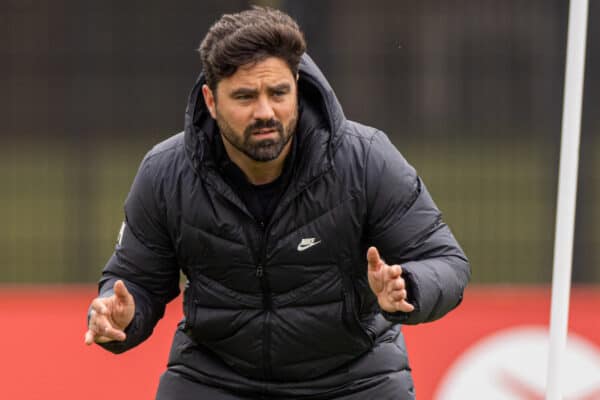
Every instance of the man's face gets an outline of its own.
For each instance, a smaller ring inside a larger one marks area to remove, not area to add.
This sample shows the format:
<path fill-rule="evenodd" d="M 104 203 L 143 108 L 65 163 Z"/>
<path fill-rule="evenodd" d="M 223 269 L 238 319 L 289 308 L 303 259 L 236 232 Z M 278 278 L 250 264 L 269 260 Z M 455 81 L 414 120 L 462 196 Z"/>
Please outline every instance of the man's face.
<path fill-rule="evenodd" d="M 230 144 L 227 148 L 245 155 L 252 160 L 260 162 L 275 160 L 286 149 L 295 130 L 298 116 L 297 91 L 296 79 L 285 61 L 275 57 L 270 57 L 257 63 L 240 67 L 232 76 L 223 79 L 217 84 L 216 95 L 205 85 L 203 91 L 205 102 L 212 116 L 216 120 L 224 140 Z"/>

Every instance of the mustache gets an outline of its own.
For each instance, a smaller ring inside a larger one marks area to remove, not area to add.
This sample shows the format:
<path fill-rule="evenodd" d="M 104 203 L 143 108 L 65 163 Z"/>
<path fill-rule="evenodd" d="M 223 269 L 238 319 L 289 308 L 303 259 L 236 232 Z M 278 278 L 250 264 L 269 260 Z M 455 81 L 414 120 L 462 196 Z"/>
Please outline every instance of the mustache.
<path fill-rule="evenodd" d="M 267 120 L 258 120 L 250 125 L 245 129 L 245 136 L 248 136 L 252 134 L 252 132 L 262 129 L 273 128 L 280 132 L 283 132 L 283 125 L 280 121 L 273 119 Z"/>

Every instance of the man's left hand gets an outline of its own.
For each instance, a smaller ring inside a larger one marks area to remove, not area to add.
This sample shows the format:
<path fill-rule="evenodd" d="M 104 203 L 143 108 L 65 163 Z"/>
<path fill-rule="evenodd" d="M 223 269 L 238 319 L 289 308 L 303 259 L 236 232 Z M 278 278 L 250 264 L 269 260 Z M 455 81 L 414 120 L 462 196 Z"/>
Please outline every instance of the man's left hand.
<path fill-rule="evenodd" d="M 382 260 L 376 247 L 370 247 L 367 252 L 368 270 L 368 280 L 371 289 L 376 296 L 381 309 L 387 312 L 392 313 L 399 311 L 406 312 L 410 312 L 414 310 L 414 306 L 407 302 L 407 296 L 406 283 L 402 276 L 402 267 L 399 265 L 388 265 Z"/>

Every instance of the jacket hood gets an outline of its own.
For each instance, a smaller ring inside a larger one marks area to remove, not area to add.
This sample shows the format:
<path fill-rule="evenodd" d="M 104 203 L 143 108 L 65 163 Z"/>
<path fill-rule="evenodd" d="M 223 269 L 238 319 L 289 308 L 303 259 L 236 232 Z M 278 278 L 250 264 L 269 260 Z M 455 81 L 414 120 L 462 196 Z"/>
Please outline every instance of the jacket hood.
<path fill-rule="evenodd" d="M 341 127 L 345 119 L 341 106 L 333 90 L 325 77 L 313 60 L 305 53 L 301 58 L 299 69 L 298 91 L 300 103 L 307 104 L 323 118 L 330 136 L 327 140 L 329 153 L 337 146 L 341 133 Z M 185 114 L 185 142 L 186 152 L 196 170 L 201 163 L 206 161 L 205 152 L 208 147 L 207 142 L 211 140 L 210 134 L 217 131 L 217 124 L 212 118 L 204 102 L 201 89 L 206 80 L 203 72 L 201 72 L 191 92 Z"/>

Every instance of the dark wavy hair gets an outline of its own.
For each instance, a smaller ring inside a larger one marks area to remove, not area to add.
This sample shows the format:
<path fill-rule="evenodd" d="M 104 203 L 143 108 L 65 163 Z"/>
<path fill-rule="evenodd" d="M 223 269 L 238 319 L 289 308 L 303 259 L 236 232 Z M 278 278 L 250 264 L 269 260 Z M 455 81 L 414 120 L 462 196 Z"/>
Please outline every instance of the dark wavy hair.
<path fill-rule="evenodd" d="M 306 51 L 306 44 L 304 36 L 297 23 L 288 15 L 278 10 L 254 6 L 252 9 L 233 14 L 224 14 L 210 29 L 202 41 L 199 50 L 207 84 L 214 92 L 219 81 L 234 74 L 240 66 L 261 61 L 272 56 L 280 58 L 286 62 L 293 74 L 297 74 L 301 55 Z"/>

